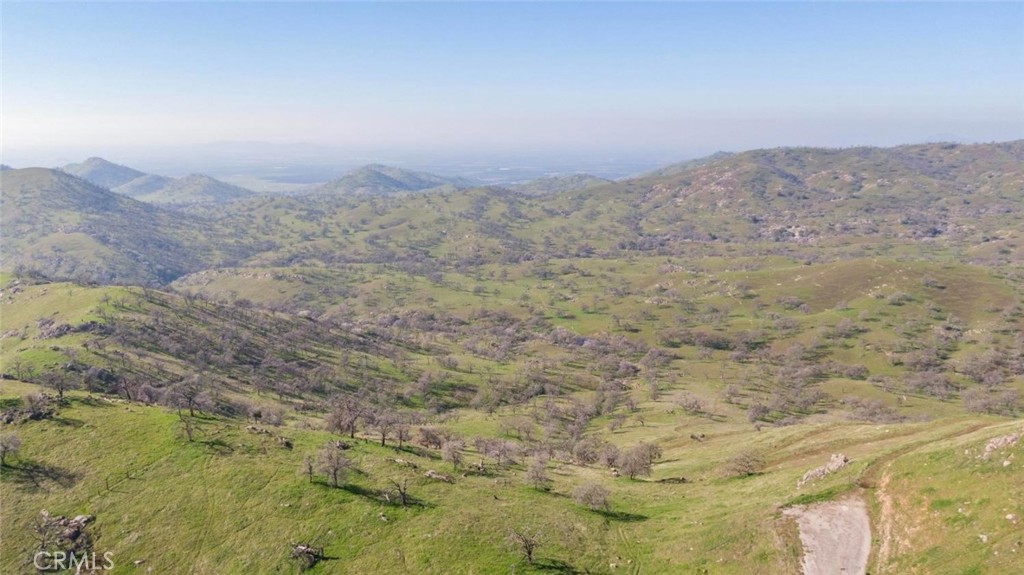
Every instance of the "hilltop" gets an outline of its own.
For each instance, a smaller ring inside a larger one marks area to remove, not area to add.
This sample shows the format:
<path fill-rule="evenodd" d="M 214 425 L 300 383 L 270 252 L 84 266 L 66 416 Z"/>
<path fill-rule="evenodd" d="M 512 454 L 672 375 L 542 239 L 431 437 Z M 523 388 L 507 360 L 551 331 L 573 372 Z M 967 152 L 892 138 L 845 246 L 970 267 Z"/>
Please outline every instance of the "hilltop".
<path fill-rule="evenodd" d="M 147 203 L 175 206 L 221 203 L 254 196 L 255 192 L 238 186 L 232 185 L 202 174 L 193 174 L 175 179 L 149 176 L 134 180 L 113 190 Z"/>
<path fill-rule="evenodd" d="M 315 189 L 315 193 L 336 196 L 349 196 L 356 195 L 375 196 L 390 195 L 410 192 L 427 193 L 425 192 L 459 189 L 470 187 L 473 183 L 463 178 L 439 176 L 432 174 L 376 164 L 371 164 L 355 170 L 339 178 L 330 181 Z"/>
<path fill-rule="evenodd" d="M 174 178 L 146 173 L 93 156 L 80 164 L 69 164 L 61 170 L 101 187 L 146 203 L 173 206 L 186 206 L 200 204 L 222 203 L 255 195 L 253 191 L 223 182 L 209 176 L 200 174 L 193 174 L 179 178 Z"/>
<path fill-rule="evenodd" d="M 69 164 L 63 167 L 62 171 L 90 182 L 100 187 L 109 189 L 129 183 L 133 180 L 148 175 L 142 172 L 123 165 L 113 163 L 99 157 L 91 157 L 80 163 Z"/>
<path fill-rule="evenodd" d="M 196 218 L 167 211 L 120 195 L 63 172 L 41 168 L 2 171 L 4 248 L 2 265 L 8 270 L 20 268 L 46 277 L 69 278 L 105 283 L 164 283 L 181 275 L 224 261 L 225 256 L 245 251 L 237 240 L 222 238 Z"/>
<path fill-rule="evenodd" d="M 665 166 L 638 176 L 639 177 L 663 177 L 676 175 L 729 157 L 733 155 L 731 152 L 720 151 L 707 156 L 686 160 Z"/>

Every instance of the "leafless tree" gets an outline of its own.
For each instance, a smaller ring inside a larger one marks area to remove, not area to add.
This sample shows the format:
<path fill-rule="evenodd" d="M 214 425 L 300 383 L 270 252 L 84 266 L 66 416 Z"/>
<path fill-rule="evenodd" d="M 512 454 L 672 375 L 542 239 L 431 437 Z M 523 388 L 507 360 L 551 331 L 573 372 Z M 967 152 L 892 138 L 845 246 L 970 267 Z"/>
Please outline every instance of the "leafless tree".
<path fill-rule="evenodd" d="M 403 447 L 403 443 L 411 438 L 411 427 L 406 423 L 400 422 L 396 424 L 394 431 L 395 438 L 397 439 L 399 448 Z"/>
<path fill-rule="evenodd" d="M 303 459 L 301 470 L 301 472 L 307 476 L 310 483 L 314 482 L 313 481 L 315 466 L 315 462 L 313 457 L 307 454 Z"/>
<path fill-rule="evenodd" d="M 6 457 L 10 455 L 15 455 L 20 449 L 21 441 L 18 435 L 13 432 L 0 434 L 0 466 L 6 466 Z"/>
<path fill-rule="evenodd" d="M 740 395 L 740 391 L 739 387 L 734 384 L 727 385 L 723 391 L 723 397 L 726 403 L 733 404 Z"/>
<path fill-rule="evenodd" d="M 172 407 L 176 407 L 179 411 L 183 408 L 188 408 L 190 417 L 194 417 L 196 409 L 201 412 L 212 408 L 213 403 L 207 391 L 207 383 L 198 375 L 193 375 L 173 385 L 164 398 Z"/>
<path fill-rule="evenodd" d="M 545 490 L 551 482 L 546 473 L 547 463 L 546 459 L 540 456 L 536 456 L 531 462 L 525 474 L 525 480 L 536 489 L 541 490 Z"/>
<path fill-rule="evenodd" d="M 318 458 L 319 470 L 329 476 L 333 487 L 338 487 L 340 482 L 344 482 L 351 464 L 341 449 L 333 442 L 329 442 L 322 447 Z"/>
<path fill-rule="evenodd" d="M 344 396 L 336 400 L 333 408 L 327 416 L 326 420 L 327 430 L 340 434 L 348 434 L 350 438 L 354 438 L 357 429 L 358 421 L 365 413 L 365 409 L 356 398 Z"/>
<path fill-rule="evenodd" d="M 366 418 L 369 426 L 379 434 L 381 446 L 385 446 L 388 437 L 401 422 L 395 413 L 388 411 L 380 411 L 382 412 L 372 413 Z"/>
<path fill-rule="evenodd" d="M 26 368 L 28 364 L 21 358 L 13 358 L 9 363 L 9 367 L 14 371 L 14 375 L 16 379 L 20 381 L 24 381 L 24 375 L 26 372 Z"/>
<path fill-rule="evenodd" d="M 442 460 L 452 464 L 453 469 L 457 469 L 461 464 L 463 459 L 462 450 L 464 445 L 461 439 L 452 439 L 444 442 L 441 448 L 441 452 Z"/>
<path fill-rule="evenodd" d="M 408 482 L 407 478 L 403 478 L 400 480 L 390 480 L 390 482 L 394 488 L 394 493 L 398 496 L 400 504 L 404 507 L 404 506 L 408 505 L 409 499 L 407 482 Z"/>
<path fill-rule="evenodd" d="M 77 388 L 77 382 L 65 372 L 59 369 L 48 371 L 42 375 L 41 380 L 43 385 L 52 389 L 58 393 L 58 403 L 63 405 L 65 392 Z"/>
<path fill-rule="evenodd" d="M 442 449 L 443 444 L 454 437 L 450 430 L 442 428 L 426 427 L 421 427 L 419 430 L 419 443 L 424 446 L 436 449 Z"/>
<path fill-rule="evenodd" d="M 638 476 L 649 476 L 652 469 L 653 462 L 661 457 L 661 450 L 656 445 L 642 442 L 628 450 L 620 453 L 617 462 L 620 472 L 626 474 L 630 479 L 634 479 Z"/>
<path fill-rule="evenodd" d="M 747 450 L 739 453 L 729 458 L 724 465 L 723 471 L 726 476 L 733 477 L 738 477 L 754 475 L 760 472 L 766 465 L 764 457 L 759 453 Z"/>
<path fill-rule="evenodd" d="M 188 441 L 193 443 L 195 430 L 194 423 L 194 418 L 191 416 L 186 416 L 179 412 L 179 420 L 182 426 L 182 430 L 185 434 Z"/>
<path fill-rule="evenodd" d="M 534 530 L 527 528 L 511 528 L 508 537 L 510 542 L 522 553 L 528 564 L 533 565 L 535 553 L 541 542 L 540 536 Z"/>
<path fill-rule="evenodd" d="M 29 393 L 24 396 L 22 400 L 23 405 L 28 414 L 29 419 L 36 420 L 48 417 L 53 414 L 50 404 L 50 399 L 44 393 Z"/>
<path fill-rule="evenodd" d="M 574 487 L 572 494 L 573 500 L 579 505 L 587 507 L 593 510 L 609 510 L 609 491 L 604 487 L 595 483 L 585 483 Z"/>

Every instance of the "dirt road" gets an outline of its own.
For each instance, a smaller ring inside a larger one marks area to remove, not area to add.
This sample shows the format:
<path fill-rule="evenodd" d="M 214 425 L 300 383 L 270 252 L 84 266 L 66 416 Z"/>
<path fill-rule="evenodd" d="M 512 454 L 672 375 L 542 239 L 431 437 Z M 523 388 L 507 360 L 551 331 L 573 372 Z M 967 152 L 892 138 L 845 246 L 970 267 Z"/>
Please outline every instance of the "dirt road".
<path fill-rule="evenodd" d="M 858 498 L 852 497 L 844 499 L 788 509 L 785 513 L 795 517 L 799 526 L 800 538 L 804 552 L 802 564 L 803 575 L 865 575 L 870 551 L 871 537 L 869 517 L 864 502 Z"/>

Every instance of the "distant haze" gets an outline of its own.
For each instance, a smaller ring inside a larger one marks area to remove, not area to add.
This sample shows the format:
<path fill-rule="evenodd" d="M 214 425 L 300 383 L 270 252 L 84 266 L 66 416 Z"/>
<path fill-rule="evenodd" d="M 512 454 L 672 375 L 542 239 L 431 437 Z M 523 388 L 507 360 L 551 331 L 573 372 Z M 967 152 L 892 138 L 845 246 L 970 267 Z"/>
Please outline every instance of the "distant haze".
<path fill-rule="evenodd" d="M 229 3 L 3 4 L 3 162 L 54 165 L 98 154 L 126 162 L 162 156 L 197 159 L 212 149 L 215 157 L 280 157 L 336 170 L 339 163 L 388 162 L 388 153 L 420 168 L 455 157 L 492 158 L 488 167 L 521 156 L 619 162 L 655 165 L 711 152 L 788 145 L 880 145 L 939 140 L 986 141 L 1024 138 L 1024 3 L 847 3 L 412 3 Z M 194 147 L 213 142 L 265 142 L 247 146 Z"/>

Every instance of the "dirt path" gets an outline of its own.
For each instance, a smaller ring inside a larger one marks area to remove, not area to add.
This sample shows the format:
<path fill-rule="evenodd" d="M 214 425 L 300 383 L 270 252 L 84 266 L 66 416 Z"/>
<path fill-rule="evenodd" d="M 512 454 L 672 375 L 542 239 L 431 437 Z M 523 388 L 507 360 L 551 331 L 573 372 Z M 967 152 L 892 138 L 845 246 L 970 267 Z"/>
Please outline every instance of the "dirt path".
<path fill-rule="evenodd" d="M 860 498 L 850 497 L 837 501 L 824 502 L 808 506 L 800 506 L 788 509 L 785 513 L 796 518 L 799 529 L 801 542 L 804 552 L 802 563 L 802 575 L 865 575 L 871 547 L 871 537 L 870 522 L 865 503 Z"/>

